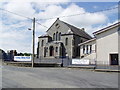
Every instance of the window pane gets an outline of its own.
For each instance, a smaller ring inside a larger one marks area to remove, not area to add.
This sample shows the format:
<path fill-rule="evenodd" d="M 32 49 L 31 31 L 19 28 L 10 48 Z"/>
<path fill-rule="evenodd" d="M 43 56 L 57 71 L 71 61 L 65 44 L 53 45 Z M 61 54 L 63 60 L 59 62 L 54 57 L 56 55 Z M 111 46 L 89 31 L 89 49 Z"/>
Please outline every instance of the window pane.
<path fill-rule="evenodd" d="M 65 45 L 68 45 L 68 38 L 66 38 L 65 43 Z"/>
<path fill-rule="evenodd" d="M 56 47 L 56 52 L 58 52 L 58 47 Z"/>
<path fill-rule="evenodd" d="M 42 40 L 41 44 L 42 48 L 44 44 L 44 40 Z"/>
<path fill-rule="evenodd" d="M 61 39 L 61 31 L 59 34 L 59 42 Z"/>

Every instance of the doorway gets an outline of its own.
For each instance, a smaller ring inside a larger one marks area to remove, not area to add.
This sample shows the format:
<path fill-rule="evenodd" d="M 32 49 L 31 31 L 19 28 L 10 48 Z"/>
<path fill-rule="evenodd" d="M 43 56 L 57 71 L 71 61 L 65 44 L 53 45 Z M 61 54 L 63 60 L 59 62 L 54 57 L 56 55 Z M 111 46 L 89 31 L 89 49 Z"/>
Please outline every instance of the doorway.
<path fill-rule="evenodd" d="M 52 46 L 50 46 L 50 56 L 54 56 L 54 47 Z"/>
<path fill-rule="evenodd" d="M 44 57 L 46 57 L 46 47 L 44 47 Z"/>
<path fill-rule="evenodd" d="M 110 54 L 110 59 L 111 65 L 119 65 L 119 61 L 118 54 Z"/>

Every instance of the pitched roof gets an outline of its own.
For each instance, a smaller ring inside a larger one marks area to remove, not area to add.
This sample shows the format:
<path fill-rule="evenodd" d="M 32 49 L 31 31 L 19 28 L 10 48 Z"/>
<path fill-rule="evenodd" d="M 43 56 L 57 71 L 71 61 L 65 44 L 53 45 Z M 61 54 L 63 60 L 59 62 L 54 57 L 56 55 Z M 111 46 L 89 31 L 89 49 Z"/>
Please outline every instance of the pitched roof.
<path fill-rule="evenodd" d="M 48 35 L 42 35 L 37 38 L 47 38 L 51 36 Z"/>
<path fill-rule="evenodd" d="M 111 29 L 112 28 L 116 27 L 120 25 L 120 22 L 118 22 L 114 24 L 104 28 L 93 33 L 95 35 L 96 35 L 103 32 Z"/>
<path fill-rule="evenodd" d="M 64 23 L 65 24 L 70 28 L 73 33 L 74 34 L 88 39 L 92 39 L 92 38 L 89 34 L 82 30 L 74 26 L 67 23 L 63 21 L 59 20 L 59 18 L 56 19 L 56 20 L 46 32 L 48 32 L 50 29 L 57 21 L 58 20 Z"/>
<path fill-rule="evenodd" d="M 84 37 L 88 39 L 92 39 L 92 37 L 87 33 L 85 31 L 78 28 L 65 22 L 61 21 L 62 22 L 68 26 L 71 30 L 73 33 L 74 34 L 78 35 L 79 36 Z"/>
<path fill-rule="evenodd" d="M 58 19 L 59 21 L 59 18 L 57 18 L 55 22 L 50 26 L 46 32 L 48 32 L 53 25 L 57 22 Z"/>

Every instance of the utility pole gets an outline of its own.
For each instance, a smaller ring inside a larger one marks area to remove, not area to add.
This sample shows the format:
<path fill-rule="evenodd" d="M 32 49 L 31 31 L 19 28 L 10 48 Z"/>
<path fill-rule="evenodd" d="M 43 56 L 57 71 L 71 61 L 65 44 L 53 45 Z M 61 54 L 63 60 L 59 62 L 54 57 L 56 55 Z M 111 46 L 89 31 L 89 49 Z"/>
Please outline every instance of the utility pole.
<path fill-rule="evenodd" d="M 33 18 L 33 48 L 32 61 L 32 67 L 34 67 L 34 63 L 35 55 L 35 18 Z"/>

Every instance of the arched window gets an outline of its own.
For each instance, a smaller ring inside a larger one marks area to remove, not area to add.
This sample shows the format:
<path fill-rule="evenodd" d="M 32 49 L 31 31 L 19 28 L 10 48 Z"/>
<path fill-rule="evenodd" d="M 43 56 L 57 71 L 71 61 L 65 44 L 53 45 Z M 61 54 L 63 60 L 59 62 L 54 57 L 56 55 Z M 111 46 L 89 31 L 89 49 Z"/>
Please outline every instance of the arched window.
<path fill-rule="evenodd" d="M 44 40 L 42 40 L 41 44 L 42 48 L 44 44 Z"/>
<path fill-rule="evenodd" d="M 65 41 L 65 45 L 68 45 L 68 38 L 66 38 Z"/>
<path fill-rule="evenodd" d="M 83 45 L 83 54 L 85 54 L 85 45 Z"/>
<path fill-rule="evenodd" d="M 58 47 L 56 47 L 56 52 L 58 52 Z"/>
<path fill-rule="evenodd" d="M 46 57 L 46 47 L 44 47 L 44 57 Z"/>
<path fill-rule="evenodd" d="M 53 41 L 55 41 L 55 32 L 53 35 Z"/>
<path fill-rule="evenodd" d="M 92 45 L 90 45 L 90 53 L 92 53 Z"/>
<path fill-rule="evenodd" d="M 56 32 L 56 42 L 58 39 L 58 32 Z"/>
<path fill-rule="evenodd" d="M 61 39 L 61 31 L 59 34 L 59 42 Z"/>
<path fill-rule="evenodd" d="M 86 47 L 86 54 L 88 54 L 88 44 Z"/>

